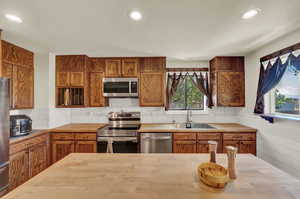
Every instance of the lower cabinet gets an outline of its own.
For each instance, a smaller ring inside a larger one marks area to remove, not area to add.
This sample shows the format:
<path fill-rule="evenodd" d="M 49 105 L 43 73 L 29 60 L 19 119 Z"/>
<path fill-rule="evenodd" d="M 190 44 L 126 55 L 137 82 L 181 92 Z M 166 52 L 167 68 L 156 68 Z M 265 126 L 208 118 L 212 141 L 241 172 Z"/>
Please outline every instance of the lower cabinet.
<path fill-rule="evenodd" d="M 250 153 L 256 155 L 256 141 L 224 141 L 223 150 L 225 152 L 226 152 L 226 148 L 224 147 L 229 146 L 234 146 L 238 148 L 238 153 Z"/>
<path fill-rule="evenodd" d="M 54 163 L 65 157 L 71 153 L 96 153 L 97 151 L 96 133 L 71 133 L 73 132 L 67 133 L 59 133 L 53 132 L 52 134 L 51 132 L 52 145 L 51 149 L 52 153 L 52 163 Z"/>
<path fill-rule="evenodd" d="M 27 149 L 10 156 L 9 178 L 9 190 L 13 190 L 14 189 L 25 182 L 29 179 L 29 152 Z"/>
<path fill-rule="evenodd" d="M 224 133 L 220 132 L 221 133 L 173 133 L 173 153 L 209 153 L 209 146 L 208 141 L 214 141 L 218 142 L 218 146 L 217 153 L 226 153 L 226 146 L 233 146 L 238 148 L 238 153 L 248 153 L 256 155 L 256 133 Z"/>
<path fill-rule="evenodd" d="M 31 138 L 17 143 L 10 146 L 10 156 L 9 179 L 9 191 L 14 189 L 42 171 L 48 167 L 49 163 L 49 138 L 48 133 L 47 135 L 43 135 Z"/>
<path fill-rule="evenodd" d="M 63 158 L 69 154 L 74 152 L 75 151 L 74 149 L 75 145 L 74 141 L 55 140 L 54 140 L 52 142 L 52 163 L 56 162 L 61 159 Z"/>
<path fill-rule="evenodd" d="M 196 153 L 197 148 L 196 145 L 196 141 L 183 141 L 175 140 L 173 143 L 173 152 L 176 153 Z"/>

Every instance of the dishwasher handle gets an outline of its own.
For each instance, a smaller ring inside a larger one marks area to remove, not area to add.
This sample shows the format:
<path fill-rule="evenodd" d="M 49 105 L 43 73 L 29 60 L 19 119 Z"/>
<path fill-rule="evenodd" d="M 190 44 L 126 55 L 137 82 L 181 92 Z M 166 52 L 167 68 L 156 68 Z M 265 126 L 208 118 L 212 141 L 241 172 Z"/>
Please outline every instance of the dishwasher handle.
<path fill-rule="evenodd" d="M 173 138 L 170 136 L 155 137 L 149 137 L 151 136 L 147 137 L 142 137 L 142 140 L 169 140 Z"/>

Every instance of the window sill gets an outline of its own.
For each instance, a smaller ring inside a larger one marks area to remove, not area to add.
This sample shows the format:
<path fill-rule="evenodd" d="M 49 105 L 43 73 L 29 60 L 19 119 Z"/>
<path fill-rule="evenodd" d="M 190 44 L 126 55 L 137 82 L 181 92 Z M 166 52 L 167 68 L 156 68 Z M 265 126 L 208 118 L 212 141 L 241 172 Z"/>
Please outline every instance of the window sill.
<path fill-rule="evenodd" d="M 167 115 L 168 114 L 172 114 L 176 115 L 176 114 L 178 115 L 187 114 L 187 110 L 166 110 Z M 192 110 L 192 115 L 208 115 L 208 111 L 206 110 Z"/>
<path fill-rule="evenodd" d="M 289 120 L 300 121 L 300 117 L 294 116 L 281 115 L 275 114 L 264 114 L 259 116 L 263 117 L 262 118 L 270 122 L 270 123 L 274 123 L 274 119 L 284 119 Z"/>

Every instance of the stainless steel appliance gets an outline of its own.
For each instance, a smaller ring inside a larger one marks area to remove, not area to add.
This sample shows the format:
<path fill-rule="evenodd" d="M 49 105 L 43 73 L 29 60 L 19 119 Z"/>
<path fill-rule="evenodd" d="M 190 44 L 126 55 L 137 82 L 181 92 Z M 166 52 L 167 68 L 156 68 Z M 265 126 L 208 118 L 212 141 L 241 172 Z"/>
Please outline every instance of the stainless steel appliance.
<path fill-rule="evenodd" d="M 5 193 L 8 187 L 9 163 L 9 100 L 9 80 L 6 78 L 0 78 L 0 197 Z"/>
<path fill-rule="evenodd" d="M 142 133 L 141 136 L 141 153 L 172 153 L 172 133 Z"/>
<path fill-rule="evenodd" d="M 98 130 L 97 135 L 97 142 L 98 152 L 101 153 L 138 153 L 138 144 L 137 131 L 140 126 L 140 112 L 121 112 L 110 112 L 108 115 L 109 125 L 106 127 Z"/>
<path fill-rule="evenodd" d="M 10 136 L 12 137 L 16 137 L 30 134 L 32 131 L 32 122 L 31 118 L 25 115 L 14 115 L 10 116 Z"/>
<path fill-rule="evenodd" d="M 106 97 L 138 97 L 138 78 L 103 78 L 103 95 Z"/>

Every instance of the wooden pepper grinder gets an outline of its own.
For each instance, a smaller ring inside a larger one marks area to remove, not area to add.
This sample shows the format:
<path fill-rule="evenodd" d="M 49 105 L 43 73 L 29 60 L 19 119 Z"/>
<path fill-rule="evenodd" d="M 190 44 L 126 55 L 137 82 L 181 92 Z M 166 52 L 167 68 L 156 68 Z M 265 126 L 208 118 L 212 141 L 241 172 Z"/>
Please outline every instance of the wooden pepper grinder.
<path fill-rule="evenodd" d="M 237 148 L 232 146 L 226 146 L 228 161 L 228 166 L 229 178 L 231 179 L 235 179 L 237 178 L 235 160 L 236 160 Z"/>
<path fill-rule="evenodd" d="M 209 147 L 210 158 L 210 162 L 216 163 L 216 158 L 217 148 L 218 142 L 214 141 L 208 141 Z"/>

